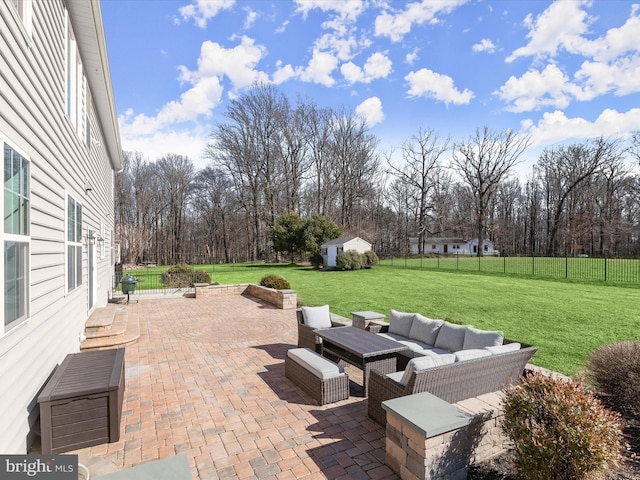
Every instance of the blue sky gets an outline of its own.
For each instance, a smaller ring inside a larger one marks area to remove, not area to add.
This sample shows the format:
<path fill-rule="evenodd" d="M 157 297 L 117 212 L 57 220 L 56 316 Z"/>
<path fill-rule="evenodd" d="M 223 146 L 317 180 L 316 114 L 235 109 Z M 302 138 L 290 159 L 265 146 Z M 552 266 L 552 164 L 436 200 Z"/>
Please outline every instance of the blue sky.
<path fill-rule="evenodd" d="M 201 155 L 214 124 L 223 120 L 228 102 L 257 82 L 272 82 L 293 101 L 297 96 L 322 106 L 343 107 L 361 114 L 380 141 L 381 150 L 398 152 L 402 141 L 427 128 L 456 142 L 468 138 L 477 128 L 510 129 L 530 135 L 533 144 L 523 159 L 530 164 L 543 148 L 563 142 L 579 142 L 600 136 L 628 138 L 631 132 L 640 130 L 640 1 L 598 0 L 519 1 L 431 0 L 408 2 L 393 0 L 101 0 L 111 71 L 123 149 L 142 152 L 150 161 L 170 152 L 189 156 L 200 169 L 208 163 Z"/>

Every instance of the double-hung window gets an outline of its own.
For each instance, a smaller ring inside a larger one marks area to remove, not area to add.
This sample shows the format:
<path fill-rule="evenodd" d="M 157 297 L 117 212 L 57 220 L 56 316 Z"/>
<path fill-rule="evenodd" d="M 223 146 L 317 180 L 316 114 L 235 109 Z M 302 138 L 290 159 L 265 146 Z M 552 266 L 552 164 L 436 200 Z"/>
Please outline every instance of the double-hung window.
<path fill-rule="evenodd" d="M 27 38 L 30 38 L 32 33 L 32 20 L 33 4 L 33 0 L 9 0 L 9 4 L 13 6 L 15 12 L 21 23 L 23 28 L 23 32 L 26 34 Z"/>
<path fill-rule="evenodd" d="M 67 197 L 67 234 L 66 238 L 67 256 L 67 291 L 72 291 L 82 284 L 82 205 L 74 198 L 70 194 Z"/>
<path fill-rule="evenodd" d="M 4 224 L 3 237 L 4 259 L 4 327 L 5 332 L 27 319 L 29 314 L 29 262 L 30 240 L 30 186 L 29 161 L 9 145 L 4 142 Z"/>

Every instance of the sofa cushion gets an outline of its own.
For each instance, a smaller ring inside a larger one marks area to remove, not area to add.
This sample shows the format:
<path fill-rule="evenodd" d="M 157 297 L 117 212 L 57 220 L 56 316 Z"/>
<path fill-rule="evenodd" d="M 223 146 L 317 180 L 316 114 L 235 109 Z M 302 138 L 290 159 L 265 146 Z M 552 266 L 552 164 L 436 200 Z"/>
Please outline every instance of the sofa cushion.
<path fill-rule="evenodd" d="M 392 309 L 390 312 L 389 326 L 388 333 L 398 334 L 408 338 L 414 317 L 414 313 L 399 312 Z"/>
<path fill-rule="evenodd" d="M 324 380 L 336 377 L 340 375 L 344 374 L 344 368 L 328 359 L 307 348 L 295 348 L 287 351 L 287 356 L 319 378 Z"/>
<path fill-rule="evenodd" d="M 410 382 L 411 376 L 417 372 L 432 368 L 436 366 L 434 360 L 429 356 L 422 356 L 413 358 L 408 362 L 400 381 L 405 386 Z"/>
<path fill-rule="evenodd" d="M 472 327 L 468 327 L 465 335 L 462 349 L 466 350 L 471 349 L 482 349 L 486 347 L 502 345 L 504 338 L 503 332 L 499 331 L 492 331 L 480 330 Z"/>
<path fill-rule="evenodd" d="M 434 347 L 435 348 L 426 349 L 415 352 L 417 357 L 419 355 L 425 356 L 429 356 L 435 359 L 437 365 L 441 365 L 453 363 L 455 362 L 455 355 L 452 353 L 442 349 L 438 349 Z"/>
<path fill-rule="evenodd" d="M 475 359 L 489 356 L 493 355 L 488 350 L 484 349 L 470 349 L 466 350 L 461 350 L 454 353 L 455 358 L 457 362 Z"/>
<path fill-rule="evenodd" d="M 305 306 L 301 307 L 302 315 L 303 313 L 304 324 L 312 328 L 329 328 L 332 326 L 330 313 L 329 309 L 329 305 L 322 305 L 324 306 L 310 307 Z"/>
<path fill-rule="evenodd" d="M 413 320 L 409 334 L 409 338 L 422 342 L 431 346 L 434 345 L 440 327 L 444 324 L 444 320 L 437 320 L 431 319 L 420 314 L 416 313 Z"/>
<path fill-rule="evenodd" d="M 504 344 L 502 345 L 485 347 L 486 350 L 493 354 L 497 354 L 506 353 L 519 350 L 521 348 L 521 344 L 516 342 Z"/>
<path fill-rule="evenodd" d="M 412 340 L 404 338 L 403 336 L 396 340 L 396 341 L 408 347 L 411 351 L 418 352 L 427 349 L 432 348 L 428 345 L 423 343 L 416 340 Z M 444 352 L 447 353 L 449 352 Z"/>
<path fill-rule="evenodd" d="M 451 352 L 455 352 L 463 349 L 464 340 L 467 326 L 453 324 L 446 321 L 440 328 L 434 346 Z"/>

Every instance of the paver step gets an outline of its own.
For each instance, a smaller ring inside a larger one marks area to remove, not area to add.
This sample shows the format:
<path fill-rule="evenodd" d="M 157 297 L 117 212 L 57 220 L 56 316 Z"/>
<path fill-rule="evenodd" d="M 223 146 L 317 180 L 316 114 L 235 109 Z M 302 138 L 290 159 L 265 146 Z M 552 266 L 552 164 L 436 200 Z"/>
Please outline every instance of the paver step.
<path fill-rule="evenodd" d="M 108 328 L 93 329 L 85 327 L 85 337 L 88 339 L 122 335 L 126 332 L 128 320 L 128 313 L 125 311 L 114 311 L 113 321 Z"/>
<path fill-rule="evenodd" d="M 122 315 L 126 318 L 126 329 L 122 333 L 115 335 L 102 336 L 93 338 L 88 338 L 80 344 L 80 349 L 83 350 L 114 348 L 131 344 L 136 342 L 140 336 L 139 322 L 138 315 L 136 314 L 127 313 L 126 315 Z"/>
<path fill-rule="evenodd" d="M 96 308 L 85 324 L 85 332 L 96 332 L 108 330 L 111 326 L 114 320 L 114 317 L 116 313 L 116 309 L 112 307 L 106 306 L 108 307 Z"/>

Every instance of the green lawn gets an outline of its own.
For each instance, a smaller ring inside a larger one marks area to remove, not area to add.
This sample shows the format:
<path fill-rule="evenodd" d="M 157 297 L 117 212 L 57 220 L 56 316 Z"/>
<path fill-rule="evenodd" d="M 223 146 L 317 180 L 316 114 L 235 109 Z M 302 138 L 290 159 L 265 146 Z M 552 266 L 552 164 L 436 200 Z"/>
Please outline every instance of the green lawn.
<path fill-rule="evenodd" d="M 390 309 L 420 313 L 433 318 L 453 319 L 479 328 L 503 330 L 508 338 L 538 346 L 539 350 L 532 360 L 535 364 L 571 375 L 578 375 L 585 359 L 591 351 L 601 345 L 623 339 L 640 339 L 640 288 L 610 284 L 583 283 L 514 276 L 379 266 L 372 269 L 347 272 L 313 270 L 307 267 L 279 265 L 227 266 L 201 267 L 212 273 L 212 280 L 222 284 L 245 283 L 258 283 L 261 277 L 270 273 L 282 274 L 298 293 L 299 299 L 308 305 L 329 304 L 333 312 L 349 317 L 352 311 L 372 310 L 388 314 Z"/>

